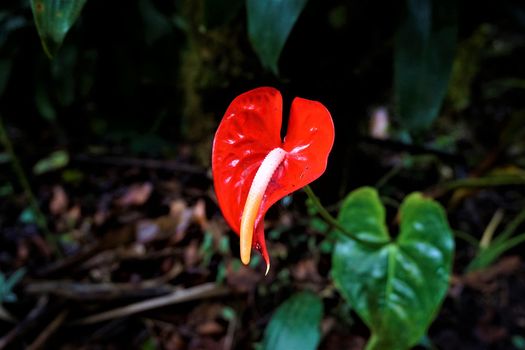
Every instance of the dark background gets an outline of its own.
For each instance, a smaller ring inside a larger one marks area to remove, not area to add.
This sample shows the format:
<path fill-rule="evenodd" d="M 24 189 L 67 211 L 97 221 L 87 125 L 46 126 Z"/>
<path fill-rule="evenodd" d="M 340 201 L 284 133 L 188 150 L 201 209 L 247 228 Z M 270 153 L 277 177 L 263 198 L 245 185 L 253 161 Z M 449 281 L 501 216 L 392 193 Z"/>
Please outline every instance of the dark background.
<path fill-rule="evenodd" d="M 0 11 L 0 75 L 8 76 L 0 96 L 0 114 L 18 158 L 52 232 L 61 238 L 66 256 L 78 254 L 86 246 L 135 223 L 129 213 L 154 220 L 168 214 L 173 197 L 191 206 L 203 199 L 208 220 L 221 220 L 213 195 L 208 172 L 213 134 L 232 98 L 259 85 L 279 88 L 285 100 L 285 112 L 295 96 L 321 101 L 332 112 L 337 136 L 326 173 L 312 187 L 331 210 L 349 191 L 363 185 L 381 185 L 381 194 L 392 201 L 386 206 L 393 224 L 397 204 L 412 190 L 430 194 L 445 181 L 484 176 L 494 171 L 525 170 L 525 137 L 509 137 L 525 131 L 525 7 L 521 1 L 459 1 L 458 52 L 463 52 L 463 68 L 454 71 L 440 114 L 429 129 L 414 131 L 405 127 L 396 112 L 393 87 L 394 37 L 405 10 L 401 1 L 309 1 L 293 29 L 281 55 L 278 77 L 263 68 L 247 37 L 246 10 L 243 2 L 124 0 L 88 0 L 76 24 L 71 29 L 56 57 L 51 61 L 42 50 L 28 0 L 2 0 Z M 452 287 L 442 311 L 429 332 L 429 339 L 438 349 L 523 349 L 525 272 L 521 258 L 516 268 L 495 276 L 489 285 Z M 252 323 L 235 338 L 234 348 L 243 349 L 260 340 L 261 332 L 277 304 L 304 284 L 329 285 L 330 257 L 301 238 L 308 229 L 305 196 L 299 192 L 291 203 L 271 210 L 268 218 L 278 224 L 289 210 L 296 224 L 282 229 L 274 250 L 291 245 L 275 268 L 290 272 L 291 278 L 270 277 L 274 287 L 229 278 L 227 282 L 243 291 L 220 303 L 232 305 Z M 89 280 L 90 272 L 68 266 L 47 275 L 38 268 L 61 260 L 37 245 L 42 234 L 35 222 L 21 222 L 20 215 L 28 206 L 28 197 L 8 161 L 2 160 L 0 167 L 0 223 L 0 268 L 5 275 L 25 266 L 29 280 L 41 278 Z M 151 316 L 173 325 L 162 334 L 158 325 L 147 328 L 140 319 L 122 319 L 105 333 L 99 328 L 76 328 L 71 332 L 62 330 L 51 338 L 51 348 L 67 348 L 92 343 L 115 348 L 140 346 L 149 339 L 169 349 L 215 348 L 227 330 L 210 335 L 193 324 L 183 327 L 199 304 L 184 305 L 174 317 L 169 312 Z M 522 185 L 488 187 L 461 194 L 453 191 L 437 192 L 436 198 L 445 206 L 451 226 L 479 239 L 497 209 L 505 211 L 504 224 L 522 210 L 525 196 Z M 232 253 L 218 253 L 215 245 L 208 261 L 202 255 L 204 231 L 192 224 L 174 250 L 186 269 L 171 284 L 190 285 L 215 280 L 239 248 L 229 229 L 222 227 Z M 326 300 L 327 314 L 338 323 L 323 337 L 322 349 L 361 348 L 368 331 L 354 313 L 341 322 L 342 307 L 337 295 Z M 164 266 L 162 258 L 148 264 L 130 260 L 111 271 L 111 282 L 122 282 L 154 276 Z M 378 106 L 388 110 L 390 126 L 386 140 L 373 139 L 369 133 L 370 117 Z M 130 206 L 115 204 L 136 183 L 152 183 L 154 188 L 146 201 Z M 68 164 L 40 175 L 32 167 L 57 149 L 70 155 Z M 476 252 L 466 243 L 458 239 L 454 273 L 459 277 Z M 27 294 L 23 286 L 18 291 L 19 301 L 9 309 L 21 318 L 37 303 L 34 295 Z M 68 235 L 95 217 L 105 207 L 107 216 L 80 240 Z M 12 341 L 13 348 L 22 347 L 39 334 L 43 321 L 38 321 Z M 297 277 L 296 267 L 315 255 L 315 274 L 304 281 Z M 69 198 L 65 209 L 55 214 L 49 207 L 59 185 Z M 76 206 L 83 210 L 72 226 L 66 229 L 60 226 L 66 211 Z M 71 300 L 58 298 L 57 304 L 46 311 L 53 315 L 57 306 L 72 310 L 72 314 L 86 314 L 86 309 L 71 305 Z M 192 167 L 190 172 L 167 166 L 152 166 L 151 160 Z M 183 254 L 194 245 L 200 248 L 196 263 Z M 523 247 L 519 246 L 506 253 L 506 257 L 523 257 Z M 107 308 L 103 301 L 94 301 L 87 311 Z M 112 250 L 131 243 L 126 239 L 110 245 Z M 0 320 L 0 335 L 12 328 Z M 148 251 L 159 251 L 161 243 L 147 247 Z M 166 182 L 175 183 L 176 190 L 166 190 Z M 101 336 L 90 339 L 92 330 Z M 453 89 L 463 83 L 467 89 Z"/>

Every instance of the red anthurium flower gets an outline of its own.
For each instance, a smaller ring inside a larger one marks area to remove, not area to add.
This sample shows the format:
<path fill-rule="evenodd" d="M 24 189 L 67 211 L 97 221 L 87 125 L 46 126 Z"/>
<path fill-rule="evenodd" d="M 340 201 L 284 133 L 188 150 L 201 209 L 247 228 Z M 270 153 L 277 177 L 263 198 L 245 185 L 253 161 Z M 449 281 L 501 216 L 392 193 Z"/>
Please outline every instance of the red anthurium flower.
<path fill-rule="evenodd" d="M 212 154 L 212 167 L 215 189 L 219 205 L 227 222 L 240 237 L 240 252 L 242 263 L 249 264 L 252 247 L 261 253 L 267 265 L 267 273 L 270 265 L 264 235 L 264 217 L 269 207 L 282 198 L 315 180 L 325 171 L 328 155 L 334 142 L 334 126 L 329 112 L 321 103 L 296 97 L 292 103 L 287 133 L 283 142 L 280 137 L 282 118 L 282 97 L 275 88 L 262 87 L 247 92 L 235 98 L 228 108 L 215 135 Z"/>

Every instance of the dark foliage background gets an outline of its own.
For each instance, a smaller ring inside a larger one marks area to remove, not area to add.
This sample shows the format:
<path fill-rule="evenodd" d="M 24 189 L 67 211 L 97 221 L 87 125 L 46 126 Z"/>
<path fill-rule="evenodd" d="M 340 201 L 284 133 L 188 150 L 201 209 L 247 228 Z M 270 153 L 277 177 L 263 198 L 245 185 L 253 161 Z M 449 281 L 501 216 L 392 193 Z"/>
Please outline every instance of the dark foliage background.
<path fill-rule="evenodd" d="M 214 301 L 195 302 L 133 317 L 116 319 L 107 324 L 56 330 L 39 346 L 61 348 L 100 346 L 179 349 L 248 348 L 259 341 L 274 309 L 295 290 L 311 289 L 325 296 L 321 349 L 362 348 L 369 331 L 341 300 L 330 281 L 330 241 L 325 239 L 323 223 L 309 214 L 302 192 L 269 213 L 271 246 L 277 261 L 269 278 L 263 279 L 263 266 L 255 266 L 253 275 L 237 265 L 238 241 L 224 224 L 214 199 L 208 171 L 213 134 L 230 101 L 241 93 L 259 86 L 274 86 L 283 93 L 286 111 L 294 96 L 321 101 L 332 112 L 337 138 L 326 172 L 312 187 L 332 212 L 349 191 L 363 185 L 377 186 L 385 202 L 393 230 L 398 203 L 411 191 L 423 191 L 445 205 L 452 228 L 480 241 L 499 211 L 501 228 L 522 213 L 525 201 L 525 7 L 520 0 L 482 1 L 458 0 L 457 44 L 447 92 L 436 119 L 426 128 L 411 128 L 404 120 L 396 100 L 394 63 L 397 32 L 406 15 L 405 1 L 308 1 L 294 26 L 279 58 L 279 76 L 264 68 L 249 38 L 245 1 L 88 0 L 53 61 L 45 55 L 35 27 L 29 0 L 3 0 L 0 6 L 0 117 L 51 234 L 61 246 L 61 257 L 44 237 L 45 233 L 18 172 L 13 170 L 8 149 L 0 150 L 0 270 L 5 277 L 24 267 L 27 273 L 15 291 L 19 301 L 4 306 L 18 320 L 25 320 L 30 310 L 37 310 L 43 298 L 31 285 L 43 281 L 129 283 L 167 276 L 158 286 L 192 286 L 217 280 L 235 291 Z M 466 276 L 468 264 L 477 256 L 478 249 L 458 237 L 451 289 L 442 310 L 420 347 L 431 349 L 525 349 L 525 306 L 521 297 L 525 291 L 523 248 L 519 243 L 504 252 L 503 257 L 483 266 L 486 275 Z M 0 347 L 22 348 L 32 343 L 51 320 L 66 311 L 68 321 L 147 297 L 143 295 L 101 298 L 91 295 L 83 306 L 84 296 L 64 296 L 54 290 L 41 315 L 18 328 L 4 318 L 0 323 Z M 386 111 L 389 127 L 380 138 L 371 131 L 379 107 Z M 141 241 L 139 223 L 155 224 L 155 239 Z M 91 261 L 102 251 L 114 251 L 113 265 Z M 180 224 L 183 211 L 193 218 L 176 235 L 169 228 Z M 122 257 L 118 249 L 131 251 L 140 245 L 144 255 Z M 66 204 L 52 206 L 63 193 Z M 181 272 L 170 276 L 171 267 L 180 266 Z M 161 221 L 170 215 L 177 218 L 175 223 Z M 515 232 L 523 232 L 523 223 L 519 220 Z M 43 172 L 34 166 L 43 162 Z"/>

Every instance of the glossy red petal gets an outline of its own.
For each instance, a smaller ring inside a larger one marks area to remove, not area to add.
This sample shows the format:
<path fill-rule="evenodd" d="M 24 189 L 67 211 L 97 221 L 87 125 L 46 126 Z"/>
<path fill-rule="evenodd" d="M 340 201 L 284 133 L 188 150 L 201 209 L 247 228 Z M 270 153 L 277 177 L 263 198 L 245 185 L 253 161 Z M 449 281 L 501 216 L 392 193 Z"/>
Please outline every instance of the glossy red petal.
<path fill-rule="evenodd" d="M 240 221 L 245 201 L 255 174 L 266 155 L 273 149 L 281 145 L 280 132 L 282 120 L 282 98 L 279 92 L 275 88 L 263 87 L 242 94 L 235 98 L 226 111 L 217 131 L 214 140 L 212 154 L 212 168 L 215 190 L 219 204 L 225 218 L 234 231 L 239 234 Z"/>
<path fill-rule="evenodd" d="M 264 215 L 273 204 L 285 196 L 301 188 L 318 178 L 326 169 L 327 159 L 334 141 L 334 126 L 329 112 L 321 103 L 296 97 L 292 104 L 287 135 L 284 142 L 281 142 L 280 133 L 282 118 L 282 97 L 276 89 L 264 87 L 250 91 L 237 97 L 228 108 L 215 136 L 213 147 L 212 162 L 215 189 L 220 207 L 227 221 L 235 232 L 239 234 L 241 218 L 247 196 L 256 173 L 267 154 L 277 147 L 283 148 L 288 153 L 273 175 L 264 194 L 255 223 L 253 246 L 259 250 L 268 265 L 269 260 L 264 237 Z"/>
<path fill-rule="evenodd" d="M 263 217 L 267 210 L 278 200 L 312 182 L 322 175 L 326 168 L 329 153 L 333 145 L 335 135 L 333 122 L 329 111 L 319 102 L 296 97 L 292 103 L 287 133 L 282 148 L 289 153 L 283 162 L 272 177 L 261 206 L 261 216 Z"/>

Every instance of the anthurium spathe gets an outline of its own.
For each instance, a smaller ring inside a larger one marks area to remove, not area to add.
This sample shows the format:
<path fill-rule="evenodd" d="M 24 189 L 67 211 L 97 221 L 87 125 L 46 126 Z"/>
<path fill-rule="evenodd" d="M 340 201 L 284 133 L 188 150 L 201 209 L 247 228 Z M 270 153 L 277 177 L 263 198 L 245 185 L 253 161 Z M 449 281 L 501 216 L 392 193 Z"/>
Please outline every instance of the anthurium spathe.
<path fill-rule="evenodd" d="M 214 137 L 212 156 L 212 167 L 215 190 L 219 205 L 227 222 L 240 237 L 240 254 L 243 264 L 249 264 L 252 247 L 262 254 L 268 270 L 270 265 L 264 235 L 264 217 L 267 211 L 275 202 L 315 180 L 325 171 L 328 156 L 334 142 L 334 127 L 330 113 L 321 103 L 301 98 L 295 98 L 292 103 L 286 137 L 281 141 L 282 109 L 282 96 L 275 88 L 261 87 L 242 94 L 233 100 L 225 114 Z"/>

